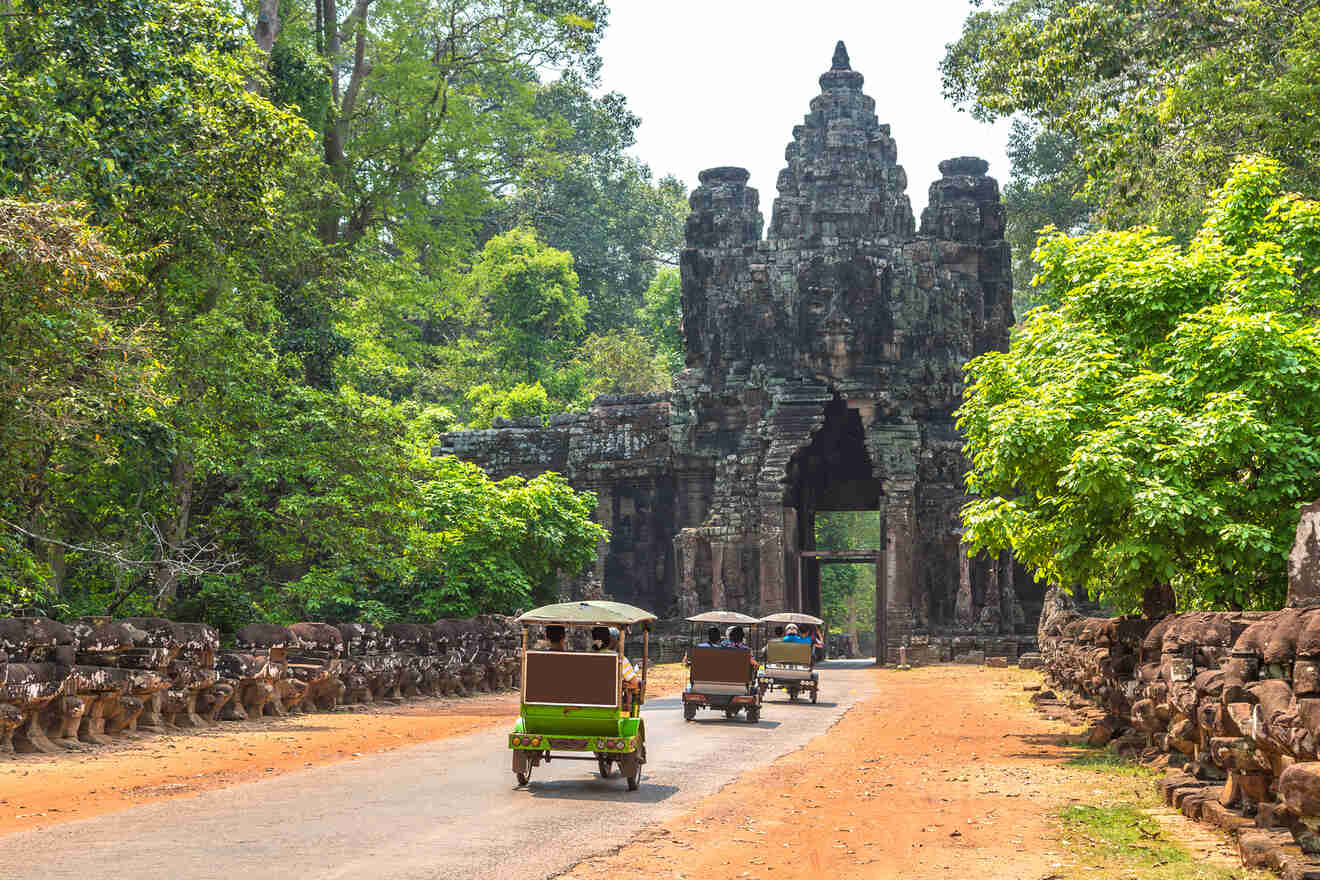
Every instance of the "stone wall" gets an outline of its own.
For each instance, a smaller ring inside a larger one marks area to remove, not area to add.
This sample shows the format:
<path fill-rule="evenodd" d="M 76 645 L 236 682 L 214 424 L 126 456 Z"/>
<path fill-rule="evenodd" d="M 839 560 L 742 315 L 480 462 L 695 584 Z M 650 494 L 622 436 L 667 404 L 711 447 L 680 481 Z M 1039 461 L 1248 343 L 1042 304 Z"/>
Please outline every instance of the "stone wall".
<path fill-rule="evenodd" d="M 1053 589 L 1046 598 L 1038 638 L 1049 683 L 1065 695 L 1045 692 L 1036 701 L 1045 708 L 1093 706 L 1092 745 L 1114 742 L 1119 750 L 1169 765 L 1161 786 L 1167 801 L 1189 817 L 1214 823 L 1236 835 L 1243 858 L 1249 865 L 1273 867 L 1288 877 L 1320 877 L 1320 542 L 1315 540 L 1320 504 L 1304 507 L 1291 560 L 1288 608 L 1265 612 L 1197 612 L 1171 615 L 1157 621 L 1133 617 L 1104 618 L 1081 613 L 1066 593 Z"/>
<path fill-rule="evenodd" d="M 383 630 L 367 624 L 300 623 L 289 627 L 257 623 L 239 630 L 232 647 L 222 651 L 217 631 L 209 626 L 154 618 L 84 619 L 67 625 L 41 617 L 0 619 L 0 753 L 55 751 L 109 743 L 115 737 L 145 731 L 212 726 L 217 723 L 336 708 L 340 704 L 430 696 L 464 696 L 518 686 L 521 629 L 502 616 L 485 616 L 466 620 L 442 620 L 432 624 L 388 624 Z"/>
<path fill-rule="evenodd" d="M 909 643 L 913 634 L 962 631 L 1009 634 L 1032 629 L 1020 601 L 1008 559 L 962 561 L 957 518 L 967 466 L 952 415 L 962 399 L 962 365 L 979 353 L 1005 347 L 1012 322 L 1010 258 L 998 188 L 983 160 L 965 157 L 943 161 L 918 230 L 893 138 L 840 44 L 802 123 L 793 129 L 766 238 L 758 195 L 742 168 L 709 168 L 691 197 L 681 261 L 686 368 L 668 395 L 599 398 L 585 414 L 445 436 L 437 452 L 476 462 L 498 477 L 560 469 L 575 487 L 599 493 L 597 517 L 613 535 L 593 573 L 606 595 L 674 617 L 720 606 L 759 615 L 782 610 L 819 611 L 819 571 L 799 554 L 813 549 L 816 512 L 871 509 L 885 518 L 884 567 L 891 644 Z"/>

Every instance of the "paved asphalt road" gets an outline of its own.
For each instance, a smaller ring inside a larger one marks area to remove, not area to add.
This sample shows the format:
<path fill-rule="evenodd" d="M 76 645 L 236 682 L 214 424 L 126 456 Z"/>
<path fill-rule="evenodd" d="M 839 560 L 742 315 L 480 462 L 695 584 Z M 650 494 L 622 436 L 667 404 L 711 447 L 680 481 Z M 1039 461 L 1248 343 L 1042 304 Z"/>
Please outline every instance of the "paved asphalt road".
<path fill-rule="evenodd" d="M 622 778 L 599 779 L 591 762 L 565 761 L 538 766 L 528 789 L 517 789 L 502 731 L 476 734 L 407 748 L 187 798 L 156 803 L 106 816 L 0 838 L 0 879 L 81 880 L 98 876 L 234 880 L 317 878 L 464 880 L 530 880 L 552 876 L 588 856 L 619 846 L 645 825 L 669 819 L 750 768 L 767 763 L 818 736 L 874 687 L 866 664 L 836 660 L 821 666 L 821 702 L 791 704 L 776 691 L 756 726 L 707 711 L 685 724 L 677 697 L 653 700 L 645 708 L 648 755 L 640 790 L 629 793 Z"/>

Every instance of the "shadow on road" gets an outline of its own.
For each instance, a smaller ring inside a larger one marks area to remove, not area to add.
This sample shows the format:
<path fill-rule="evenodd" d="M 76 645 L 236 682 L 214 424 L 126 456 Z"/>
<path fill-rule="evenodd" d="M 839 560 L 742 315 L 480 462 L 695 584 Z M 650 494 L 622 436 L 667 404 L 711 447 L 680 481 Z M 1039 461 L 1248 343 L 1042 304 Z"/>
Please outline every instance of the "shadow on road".
<path fill-rule="evenodd" d="M 855 669 L 876 666 L 875 657 L 869 658 L 839 658 L 822 661 L 815 664 L 817 669 Z"/>
<path fill-rule="evenodd" d="M 624 779 L 615 774 L 610 779 L 532 780 L 524 789 L 529 796 L 539 799 L 593 801 L 611 801 L 652 804 L 666 800 L 678 792 L 678 786 L 649 783 L 644 774 L 638 791 L 628 791 Z"/>
<path fill-rule="evenodd" d="M 735 719 L 727 719 L 719 717 L 698 718 L 688 723 L 701 727 L 726 725 L 732 727 L 751 727 L 761 729 L 772 729 L 780 726 L 782 722 L 764 719 L 752 724 L 741 718 Z"/>
<path fill-rule="evenodd" d="M 809 708 L 829 708 L 836 707 L 839 703 L 830 701 L 819 701 L 813 705 L 809 700 L 801 699 L 796 701 L 792 701 L 786 698 L 782 699 L 772 700 L 767 698 L 763 700 L 763 705 L 801 706 Z"/>

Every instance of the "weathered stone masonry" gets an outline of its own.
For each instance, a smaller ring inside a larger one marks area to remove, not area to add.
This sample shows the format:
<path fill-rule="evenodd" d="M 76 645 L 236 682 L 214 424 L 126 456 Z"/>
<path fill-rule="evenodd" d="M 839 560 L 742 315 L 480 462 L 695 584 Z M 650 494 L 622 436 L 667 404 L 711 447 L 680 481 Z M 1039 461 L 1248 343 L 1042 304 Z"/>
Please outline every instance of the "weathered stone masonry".
<path fill-rule="evenodd" d="M 1025 623 L 1007 560 L 960 560 L 958 522 L 966 464 L 952 415 L 962 398 L 962 367 L 973 355 L 1006 346 L 1012 316 L 1010 260 L 998 187 L 979 158 L 945 160 L 917 229 L 890 126 L 880 123 L 841 42 L 810 109 L 788 146 L 767 237 L 763 238 L 758 194 L 742 168 L 709 168 L 691 197 L 681 264 L 686 367 L 671 394 L 598 398 L 588 413 L 448 435 L 439 450 L 480 464 L 496 476 L 563 471 L 575 487 L 599 493 L 598 519 L 613 535 L 595 571 L 606 594 L 675 616 L 711 606 L 758 612 L 819 609 L 819 572 L 814 565 L 799 566 L 799 553 L 814 548 L 814 518 L 820 510 L 875 510 L 886 518 L 883 581 L 889 599 L 891 644 L 913 630 L 1012 633 Z"/>

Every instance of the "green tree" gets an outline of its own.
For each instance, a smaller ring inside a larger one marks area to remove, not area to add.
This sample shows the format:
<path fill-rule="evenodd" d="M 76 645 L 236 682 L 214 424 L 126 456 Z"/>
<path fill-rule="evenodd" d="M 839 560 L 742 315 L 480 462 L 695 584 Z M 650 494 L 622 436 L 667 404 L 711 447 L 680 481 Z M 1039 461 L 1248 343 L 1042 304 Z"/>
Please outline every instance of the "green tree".
<path fill-rule="evenodd" d="M 546 390 L 540 383 L 518 384 L 507 390 L 498 390 L 487 382 L 470 390 L 466 398 L 472 409 L 471 428 L 490 428 L 496 419 L 515 420 L 530 418 L 543 419 L 558 409 L 551 405 Z"/>
<path fill-rule="evenodd" d="M 406 587 L 412 614 L 425 618 L 524 609 L 553 600 L 556 574 L 576 574 L 595 560 L 598 544 L 609 534 L 590 518 L 596 503 L 594 494 L 575 492 L 559 474 L 549 473 L 527 480 L 516 476 L 494 483 L 479 467 L 448 457 L 437 460 L 435 479 L 425 485 L 421 510 L 426 535 L 415 540 L 416 579 Z"/>
<path fill-rule="evenodd" d="M 985 119 L 1022 114 L 1072 145 L 1086 174 L 1084 196 L 1095 204 L 1098 222 L 1108 228 L 1148 222 L 1184 240 L 1195 231 L 1204 197 L 1218 185 L 1237 156 L 1250 153 L 1268 154 L 1280 162 L 1287 186 L 1315 195 L 1320 173 L 1320 8 L 1306 0 L 992 0 L 968 16 L 961 37 L 949 46 L 942 64 L 946 96 Z M 1068 187 L 1073 170 L 1063 167 L 1056 179 Z"/>
<path fill-rule="evenodd" d="M 574 363 L 588 379 L 583 395 L 590 399 L 598 394 L 624 394 L 668 391 L 673 381 L 667 359 L 653 348 L 648 339 L 636 330 L 627 329 L 606 333 L 593 333 L 584 339 L 574 359 Z"/>
<path fill-rule="evenodd" d="M 442 265 L 469 245 L 495 194 L 543 171 L 550 132 L 535 112 L 542 70 L 572 71 L 593 83 L 600 67 L 596 51 L 608 15 L 604 4 L 593 0 L 547 0 L 535 3 L 465 0 L 263 0 L 246 4 L 250 32 L 271 50 L 272 96 L 295 103 L 306 120 L 318 124 L 322 160 L 334 185 L 322 201 L 318 233 L 325 243 L 352 246 L 385 233 L 394 246 L 412 249 L 427 265 Z"/>
<path fill-rule="evenodd" d="M 117 426 L 126 414 L 159 401 L 151 383 L 157 371 L 151 348 L 151 328 L 136 321 L 136 280 L 122 254 L 103 240 L 102 233 L 79 218 L 83 207 L 59 203 L 32 203 L 0 199 L 0 521 L 0 610 L 38 600 L 48 586 L 58 595 L 65 570 L 65 546 L 35 537 L 58 533 L 61 538 L 70 537 L 62 527 L 68 512 L 57 497 L 61 466 L 71 461 L 87 463 L 118 456 Z"/>
<path fill-rule="evenodd" d="M 644 304 L 637 315 L 643 331 L 653 342 L 658 352 L 664 359 L 672 376 L 683 368 L 685 356 L 684 340 L 682 334 L 681 279 L 679 269 L 672 267 L 662 267 L 644 293 Z"/>
<path fill-rule="evenodd" d="M 829 627 L 850 636 L 855 646 L 861 646 L 859 635 L 863 633 L 874 634 L 876 606 L 876 574 L 874 564 L 820 564 L 821 612 Z M 838 511 L 817 513 L 815 529 L 816 547 L 828 551 L 884 548 L 883 515 L 873 511 Z"/>
<path fill-rule="evenodd" d="M 516 229 L 492 238 L 480 252 L 466 281 L 473 300 L 482 304 L 491 322 L 489 338 L 502 368 L 530 383 L 537 381 L 548 367 L 561 360 L 565 354 L 583 335 L 587 301 L 578 291 L 578 279 L 571 254 L 548 247 L 529 229 Z"/>
<path fill-rule="evenodd" d="M 1282 600 L 1298 505 L 1320 495 L 1320 332 L 1313 307 L 1320 279 L 1320 203 L 1282 192 L 1283 166 L 1260 158 L 1241 161 L 1209 204 L 1204 225 L 1186 248 L 1146 227 L 1074 237 L 1055 232 L 1035 252 L 1043 295 L 1060 305 L 1034 311 L 1012 337 L 1009 351 L 985 354 L 968 364 L 969 388 L 958 418 L 972 463 L 967 486 L 977 498 L 962 511 L 969 544 L 986 551 L 1010 549 L 1041 578 L 1056 584 L 1082 584 L 1090 595 L 1118 609 L 1160 610 L 1173 590 L 1181 604 L 1194 607 L 1275 607 Z"/>
<path fill-rule="evenodd" d="M 136 254 L 131 308 L 120 320 L 158 329 L 153 347 L 159 368 L 156 405 L 116 411 L 113 453 L 88 458 L 76 445 L 51 445 L 47 523 L 53 548 L 93 539 L 118 559 L 153 557 L 159 595 L 170 598 L 182 561 L 198 555 L 188 527 L 198 465 L 248 420 L 269 383 L 271 352 L 261 341 L 273 316 L 257 289 L 245 284 L 262 258 L 291 165 L 310 144 L 310 133 L 295 115 L 278 109 L 250 88 L 260 77 L 259 57 L 237 20 L 203 0 L 132 0 L 103 4 L 38 0 L 8 16 L 0 44 L 0 193 L 31 199 L 53 195 L 86 202 L 107 243 Z M 83 354 L 69 347 L 60 351 L 70 372 L 83 370 Z M 121 469 L 129 460 L 143 467 L 141 475 Z M 65 560 L 53 560 L 58 583 Z M 257 399 L 234 392 L 256 389 Z"/>
<path fill-rule="evenodd" d="M 1032 280 L 1040 269 L 1032 258 L 1041 230 L 1050 227 L 1075 235 L 1087 231 L 1093 207 L 1081 194 L 1085 186 L 1085 170 L 1076 153 L 1075 144 L 1068 137 L 1041 128 L 1022 119 L 1015 119 L 1010 130 L 1007 152 L 1011 165 L 1011 178 L 1002 191 L 1007 219 L 1005 237 L 1013 249 L 1014 313 L 1020 317 L 1039 303 L 1040 291 L 1032 288 Z"/>
<path fill-rule="evenodd" d="M 553 143 L 555 162 L 552 173 L 526 181 L 505 204 L 506 225 L 530 224 L 549 245 L 573 253 L 581 291 L 590 303 L 586 326 L 593 332 L 606 332 L 633 326 L 645 292 L 660 265 L 676 263 L 687 209 L 685 186 L 670 176 L 654 182 L 649 168 L 625 152 L 634 145 L 639 119 L 629 111 L 622 96 L 614 92 L 594 99 L 582 78 L 570 75 L 547 85 L 537 97 L 537 113 L 566 132 Z"/>

